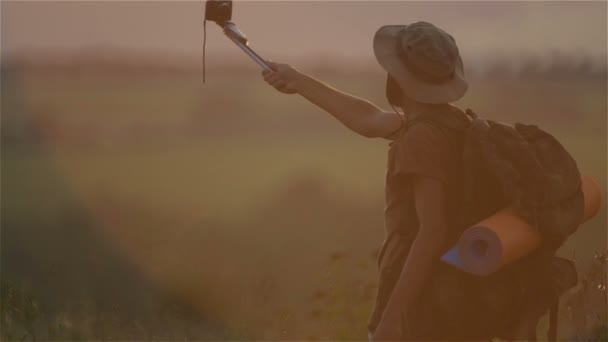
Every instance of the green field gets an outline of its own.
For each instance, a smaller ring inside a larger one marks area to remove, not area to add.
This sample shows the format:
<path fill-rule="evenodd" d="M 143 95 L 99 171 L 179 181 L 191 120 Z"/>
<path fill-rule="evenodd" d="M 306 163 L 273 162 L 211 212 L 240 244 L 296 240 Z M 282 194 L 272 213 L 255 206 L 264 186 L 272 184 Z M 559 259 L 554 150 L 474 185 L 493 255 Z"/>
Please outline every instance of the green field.
<path fill-rule="evenodd" d="M 255 68 L 223 69 L 212 72 L 204 86 L 198 72 L 129 72 L 91 68 L 80 70 L 21 68 L 2 75 L 2 219 L 3 281 L 38 304 L 32 315 L 17 314 L 24 301 L 13 300 L 13 306 L 3 305 L 4 337 L 130 339 L 218 339 L 347 340 L 365 339 L 365 322 L 373 304 L 376 282 L 375 254 L 383 238 L 382 213 L 387 141 L 359 138 L 300 97 L 278 94 L 264 84 Z M 606 192 L 606 82 L 605 77 L 556 78 L 474 77 L 469 95 L 458 105 L 475 109 L 480 115 L 501 121 L 535 123 L 555 134 L 576 158 L 582 173 L 595 177 Z M 592 265 L 594 253 L 606 249 L 606 205 L 597 218 L 582 227 L 559 253 L 575 259 L 582 273 Z M 344 90 L 370 99 L 387 108 L 383 95 L 384 77 L 377 68 L 353 73 L 316 70 L 315 75 Z M 577 328 L 564 309 L 560 336 L 570 337 Z M 586 307 L 590 315 L 607 316 L 597 303 Z M 105 305 L 110 300 L 121 304 L 117 319 Z M 588 329 L 597 318 L 591 318 L 585 324 Z"/>

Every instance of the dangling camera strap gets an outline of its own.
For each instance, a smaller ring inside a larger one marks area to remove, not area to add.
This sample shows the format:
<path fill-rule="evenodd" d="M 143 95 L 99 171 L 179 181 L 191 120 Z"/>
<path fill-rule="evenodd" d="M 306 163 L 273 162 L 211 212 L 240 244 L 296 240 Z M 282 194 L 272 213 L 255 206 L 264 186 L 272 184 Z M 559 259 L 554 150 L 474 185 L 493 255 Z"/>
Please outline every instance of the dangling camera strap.
<path fill-rule="evenodd" d="M 205 83 L 206 75 L 205 53 L 206 49 L 206 35 L 207 37 L 206 30 L 206 24 L 207 20 L 204 20 L 203 27 L 203 47 L 202 56 L 203 76 L 203 83 Z"/>

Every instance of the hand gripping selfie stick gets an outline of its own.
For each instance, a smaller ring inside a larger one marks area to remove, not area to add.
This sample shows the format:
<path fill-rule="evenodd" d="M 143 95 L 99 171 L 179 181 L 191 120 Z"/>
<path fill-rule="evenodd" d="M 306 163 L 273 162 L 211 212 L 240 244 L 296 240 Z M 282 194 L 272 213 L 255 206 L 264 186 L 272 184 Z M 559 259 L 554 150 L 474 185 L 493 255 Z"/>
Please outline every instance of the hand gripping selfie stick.
<path fill-rule="evenodd" d="M 225 35 L 230 39 L 261 67 L 266 70 L 273 71 L 271 67 L 256 53 L 249 47 L 247 38 L 239 29 L 234 22 L 230 21 L 232 16 L 232 1 L 228 0 L 207 0 L 205 8 L 205 24 L 207 20 L 212 21 L 222 28 Z M 204 57 L 204 45 L 203 46 L 203 59 Z"/>

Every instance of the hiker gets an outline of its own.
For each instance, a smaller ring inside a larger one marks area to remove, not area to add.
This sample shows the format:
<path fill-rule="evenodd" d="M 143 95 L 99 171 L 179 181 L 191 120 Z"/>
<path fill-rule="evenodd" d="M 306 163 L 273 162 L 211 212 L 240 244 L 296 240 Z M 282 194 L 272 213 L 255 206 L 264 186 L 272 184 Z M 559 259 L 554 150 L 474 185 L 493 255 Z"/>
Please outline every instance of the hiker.
<path fill-rule="evenodd" d="M 377 61 L 387 73 L 385 93 L 394 111 L 386 111 L 368 101 L 337 90 L 287 64 L 268 62 L 275 72 L 263 71 L 264 80 L 282 93 L 300 95 L 326 111 L 351 130 L 365 137 L 389 139 L 388 162 L 385 183 L 385 227 L 387 235 L 378 258 L 380 274 L 376 303 L 368 325 L 371 340 L 447 340 L 534 339 L 537 320 L 548 310 L 550 300 L 541 298 L 542 288 L 531 290 L 522 285 L 521 269 L 531 270 L 516 263 L 489 277 L 481 278 L 469 275 L 439 261 L 440 255 L 456 243 L 464 228 L 476 222 L 461 222 L 458 218 L 462 193 L 463 175 L 461 161 L 463 137 L 455 132 L 418 119 L 430 115 L 439 116 L 454 127 L 467 127 L 474 118 L 473 113 L 462 111 L 451 103 L 463 97 L 467 89 L 462 60 L 454 37 L 429 22 L 417 22 L 409 25 L 389 25 L 381 27 L 374 36 L 373 47 Z M 499 197 L 488 199 L 494 210 L 504 204 Z M 531 293 L 538 297 L 538 301 L 529 300 Z"/>

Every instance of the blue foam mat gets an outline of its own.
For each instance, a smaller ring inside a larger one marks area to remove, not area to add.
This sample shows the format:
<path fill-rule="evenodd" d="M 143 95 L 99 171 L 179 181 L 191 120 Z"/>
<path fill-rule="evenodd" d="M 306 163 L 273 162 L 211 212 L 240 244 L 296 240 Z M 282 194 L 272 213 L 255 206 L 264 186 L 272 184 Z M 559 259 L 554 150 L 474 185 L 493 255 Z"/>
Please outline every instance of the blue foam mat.
<path fill-rule="evenodd" d="M 466 271 L 459 254 L 458 247 L 459 246 L 454 246 L 444 254 L 441 258 L 441 260 L 458 268 L 462 270 Z"/>

